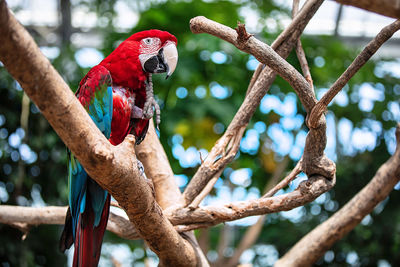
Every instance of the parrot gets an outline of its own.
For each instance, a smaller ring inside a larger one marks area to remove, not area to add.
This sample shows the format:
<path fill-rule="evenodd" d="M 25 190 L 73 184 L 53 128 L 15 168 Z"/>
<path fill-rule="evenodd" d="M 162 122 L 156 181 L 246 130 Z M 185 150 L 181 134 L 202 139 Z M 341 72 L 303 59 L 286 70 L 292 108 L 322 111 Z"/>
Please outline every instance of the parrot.
<path fill-rule="evenodd" d="M 135 33 L 125 40 L 110 54 L 97 65 L 90 69 L 81 81 L 75 95 L 88 113 L 96 125 L 113 146 L 120 144 L 129 133 L 134 134 L 137 146 L 142 142 L 146 134 L 150 120 L 155 114 L 157 127 L 160 122 L 160 109 L 154 97 L 153 92 L 152 73 L 166 73 L 166 79 L 174 72 L 178 61 L 177 38 L 168 32 L 154 29 Z M 60 250 L 63 252 L 74 244 L 73 267 L 83 266 L 87 267 L 98 266 L 103 238 L 108 219 L 110 207 L 110 194 L 96 183 L 86 172 L 74 155 L 69 152 L 68 174 L 69 196 L 69 206 L 66 217 L 64 229 L 60 239 Z"/>

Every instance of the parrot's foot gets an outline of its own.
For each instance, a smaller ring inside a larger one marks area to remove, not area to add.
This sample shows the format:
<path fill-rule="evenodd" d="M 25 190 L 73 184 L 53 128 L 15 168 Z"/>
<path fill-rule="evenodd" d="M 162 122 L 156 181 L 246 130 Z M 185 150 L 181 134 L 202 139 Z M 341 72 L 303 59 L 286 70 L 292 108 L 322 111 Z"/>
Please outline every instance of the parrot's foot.
<path fill-rule="evenodd" d="M 138 107 L 133 105 L 132 108 L 131 114 L 131 118 L 139 119 L 143 118 L 143 111 L 142 109 Z"/>
<path fill-rule="evenodd" d="M 143 119 L 150 119 L 154 116 L 154 112 L 155 110 L 156 120 L 157 127 L 160 123 L 160 108 L 153 96 L 149 97 L 146 97 L 146 101 L 143 108 Z"/>
<path fill-rule="evenodd" d="M 161 121 L 160 116 L 160 108 L 154 97 L 153 90 L 153 88 L 152 77 L 150 73 L 147 83 L 146 81 L 146 100 L 144 104 L 143 111 L 143 119 L 151 119 L 154 115 L 154 110 L 155 112 L 156 118 L 156 122 L 157 130 Z"/>

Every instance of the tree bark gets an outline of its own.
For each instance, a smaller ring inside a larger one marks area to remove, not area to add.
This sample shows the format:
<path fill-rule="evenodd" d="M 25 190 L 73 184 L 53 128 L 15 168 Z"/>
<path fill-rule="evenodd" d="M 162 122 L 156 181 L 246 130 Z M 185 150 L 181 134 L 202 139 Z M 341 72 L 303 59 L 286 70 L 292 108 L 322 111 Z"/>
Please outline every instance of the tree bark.
<path fill-rule="evenodd" d="M 389 195 L 393 188 L 400 180 L 400 123 L 396 130 L 397 147 L 393 156 L 383 165 L 379 169 L 371 181 L 342 208 L 326 221 L 315 228 L 292 247 L 274 266 L 310 266 L 315 262 L 335 243 L 357 226 L 367 214 L 371 213 L 374 208 Z"/>
<path fill-rule="evenodd" d="M 342 4 L 349 5 L 367 10 L 373 12 L 390 17 L 396 18 L 400 18 L 400 2 L 397 0 L 382 0 L 378 1 L 372 0 L 336 0 L 336 2 L 338 2 Z"/>
<path fill-rule="evenodd" d="M 155 131 L 153 120 L 151 120 L 146 138 L 139 146 L 136 146 L 136 152 L 140 161 L 143 163 L 147 177 L 151 177 L 154 184 L 156 201 L 157 200 L 163 210 L 176 208 L 183 205 L 183 197 L 175 181 L 173 172 L 163 147 Z M 209 265 L 206 257 L 198 244 L 193 231 L 182 234 L 187 241 L 191 244 L 197 257 L 197 267 L 208 267 Z"/>
<path fill-rule="evenodd" d="M 151 120 L 146 137 L 141 144 L 135 147 L 138 158 L 143 164 L 147 177 L 151 178 L 154 184 L 156 200 L 163 210 L 177 205 L 183 201 L 180 191 L 174 179 L 174 175 L 165 152 L 155 131 L 153 120 Z"/>

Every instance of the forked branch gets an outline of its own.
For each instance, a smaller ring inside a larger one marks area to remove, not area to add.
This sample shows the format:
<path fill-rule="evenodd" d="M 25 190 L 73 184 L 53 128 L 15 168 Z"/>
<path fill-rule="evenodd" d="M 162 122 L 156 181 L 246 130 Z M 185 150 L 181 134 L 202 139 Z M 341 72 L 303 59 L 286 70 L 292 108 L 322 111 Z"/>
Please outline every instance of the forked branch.
<path fill-rule="evenodd" d="M 336 242 L 348 233 L 361 222 L 366 215 L 372 212 L 376 205 L 385 199 L 393 189 L 400 179 L 400 123 L 396 130 L 397 147 L 395 152 L 386 163 L 382 165 L 369 183 L 358 193 L 342 208 L 333 215 L 326 221 L 315 228 L 292 247 L 274 266 L 310 266 L 320 258 Z"/>
<path fill-rule="evenodd" d="M 213 147 L 208 156 L 199 168 L 186 188 L 184 194 L 185 206 L 188 206 L 193 200 L 203 189 L 211 179 L 227 165 L 236 155 L 240 140 L 246 127 L 259 104 L 262 98 L 266 93 L 273 82 L 276 76 L 275 72 L 270 68 L 260 63 L 252 78 L 244 101 L 224 134 Z M 271 46 L 281 57 L 286 58 L 294 46 L 309 21 L 321 5 L 324 0 L 311 0 L 306 2 L 296 18 L 292 22 L 278 37 L 276 41 Z M 225 153 L 227 145 L 233 141 L 236 145 L 232 147 L 235 149 L 229 149 L 229 154 Z M 228 28 L 231 33 L 232 29 L 217 23 L 212 24 L 223 27 Z M 311 91 L 307 94 L 313 94 Z"/>

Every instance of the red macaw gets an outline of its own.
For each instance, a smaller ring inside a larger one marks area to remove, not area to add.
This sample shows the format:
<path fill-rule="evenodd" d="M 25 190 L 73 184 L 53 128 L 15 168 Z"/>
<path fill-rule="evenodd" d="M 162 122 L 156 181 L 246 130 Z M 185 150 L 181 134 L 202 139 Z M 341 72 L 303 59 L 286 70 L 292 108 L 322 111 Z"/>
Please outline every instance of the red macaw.
<path fill-rule="evenodd" d="M 167 73 L 167 79 L 174 71 L 177 64 L 178 55 L 176 47 L 177 43 L 176 37 L 165 31 L 155 30 L 149 30 L 136 33 L 123 42 L 107 57 L 96 66 L 91 69 L 82 80 L 76 93 L 77 97 L 97 126 L 113 145 L 119 145 L 130 132 L 136 136 L 136 144 L 140 143 L 145 137 L 150 119 L 154 113 L 155 108 L 157 125 L 160 121 L 159 108 L 154 98 L 151 77 L 152 73 Z M 89 177 L 80 164 L 70 152 L 69 155 L 69 206 L 64 229 L 60 242 L 60 248 L 62 252 L 73 244 L 75 248 L 73 266 L 97 266 L 99 259 L 103 237 L 106 227 L 109 213 L 110 201 L 110 194 Z"/>

